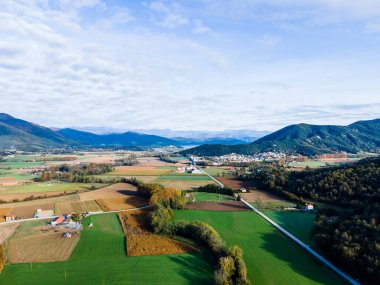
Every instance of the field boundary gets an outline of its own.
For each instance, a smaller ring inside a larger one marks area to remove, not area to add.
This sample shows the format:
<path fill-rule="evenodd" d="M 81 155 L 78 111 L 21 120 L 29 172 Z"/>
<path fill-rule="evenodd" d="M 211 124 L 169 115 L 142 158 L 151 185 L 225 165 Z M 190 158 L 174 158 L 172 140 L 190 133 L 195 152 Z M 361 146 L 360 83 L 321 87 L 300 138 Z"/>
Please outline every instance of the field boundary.
<path fill-rule="evenodd" d="M 240 200 L 248 207 L 267 221 L 271 224 L 277 229 L 284 234 L 289 238 L 299 245 L 308 252 L 312 255 L 318 260 L 324 264 L 346 280 L 351 284 L 356 285 L 360 285 L 362 284 L 358 282 L 332 264 L 332 263 L 312 249 L 311 249 L 309 245 L 306 244 L 289 232 L 275 222 L 267 216 L 247 202 L 243 199 Z"/>
<path fill-rule="evenodd" d="M 203 173 L 209 177 L 221 187 L 224 188 L 224 184 L 219 181 L 212 176 L 207 173 L 202 169 L 200 168 L 195 164 L 194 165 L 195 169 L 196 168 Z"/>

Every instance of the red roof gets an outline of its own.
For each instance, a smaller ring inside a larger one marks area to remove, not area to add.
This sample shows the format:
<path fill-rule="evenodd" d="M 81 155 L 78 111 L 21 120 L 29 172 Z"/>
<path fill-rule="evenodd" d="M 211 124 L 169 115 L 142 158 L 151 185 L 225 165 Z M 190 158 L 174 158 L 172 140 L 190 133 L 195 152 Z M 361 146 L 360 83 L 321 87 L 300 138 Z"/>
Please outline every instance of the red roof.
<path fill-rule="evenodd" d="M 55 224 L 59 224 L 63 222 L 64 220 L 65 222 L 65 217 L 63 216 L 59 216 L 61 217 L 56 218 L 54 221 Z"/>

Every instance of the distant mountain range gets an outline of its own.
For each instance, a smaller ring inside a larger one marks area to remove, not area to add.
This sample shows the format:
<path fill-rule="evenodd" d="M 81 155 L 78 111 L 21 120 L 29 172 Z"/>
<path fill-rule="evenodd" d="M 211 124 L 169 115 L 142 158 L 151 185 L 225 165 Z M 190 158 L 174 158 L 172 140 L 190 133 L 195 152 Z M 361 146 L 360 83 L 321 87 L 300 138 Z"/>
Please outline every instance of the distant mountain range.
<path fill-rule="evenodd" d="M 263 137 L 249 144 L 226 145 L 222 144 L 216 145 L 210 145 L 208 144 L 182 151 L 183 154 L 192 154 L 204 156 L 210 156 L 223 155 L 232 153 L 243 154 L 250 154 L 269 151 L 279 151 L 289 153 L 297 153 L 305 155 L 312 155 L 345 151 L 351 153 L 355 153 L 359 151 L 372 151 L 380 148 L 380 119 L 365 121 L 359 121 L 347 126 L 321 125 L 315 125 L 303 124 L 291 125 Z"/>
<path fill-rule="evenodd" d="M 167 138 L 162 136 L 132 132 L 112 134 L 99 134 L 71 129 L 51 129 L 19 119 L 13 117 L 7 114 L 0 113 L 0 151 L 14 147 L 21 150 L 36 151 L 58 148 L 119 147 L 158 147 L 171 145 L 180 146 L 186 146 L 201 145 L 201 146 L 185 150 L 182 154 L 195 154 L 205 156 L 222 155 L 231 153 L 246 154 L 269 151 L 280 151 L 288 153 L 297 153 L 307 155 L 344 151 L 352 153 L 360 151 L 370 151 L 380 148 L 380 119 L 365 121 L 360 121 L 347 126 L 325 126 L 302 124 L 292 125 L 258 139 L 252 138 L 246 140 L 223 136 L 217 137 L 209 137 L 204 133 L 194 137 L 188 137 L 191 131 L 184 137 Z M 179 131 L 185 135 L 185 131 Z M 244 134 L 240 130 L 238 134 Z M 249 143 L 246 141 L 254 141 Z"/>
<path fill-rule="evenodd" d="M 62 129 L 48 128 L 19 119 L 13 117 L 7 114 L 0 113 L 0 150 L 5 150 L 14 147 L 19 150 L 32 151 L 38 151 L 51 149 L 68 148 L 110 147 L 158 147 L 171 145 L 180 146 L 193 146 L 207 143 L 212 144 L 220 143 L 227 144 L 242 144 L 247 143 L 243 140 L 222 137 L 218 138 L 197 139 L 195 138 L 184 138 L 182 137 L 173 139 L 155 135 L 149 135 L 131 131 L 122 133 L 104 134 L 97 134 L 68 128 Z"/>

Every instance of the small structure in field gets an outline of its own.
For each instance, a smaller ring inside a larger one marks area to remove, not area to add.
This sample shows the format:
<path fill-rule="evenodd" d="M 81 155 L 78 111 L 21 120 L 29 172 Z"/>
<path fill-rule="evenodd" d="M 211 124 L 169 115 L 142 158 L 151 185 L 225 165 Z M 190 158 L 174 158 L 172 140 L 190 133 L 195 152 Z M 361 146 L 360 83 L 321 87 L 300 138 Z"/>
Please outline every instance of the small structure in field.
<path fill-rule="evenodd" d="M 50 223 L 52 226 L 56 226 L 61 224 L 67 219 L 63 216 L 59 216 L 61 217 L 58 217 L 51 221 Z"/>
<path fill-rule="evenodd" d="M 5 220 L 6 222 L 13 221 L 15 220 L 15 216 L 5 216 Z"/>
<path fill-rule="evenodd" d="M 38 209 L 35 211 L 34 218 L 48 218 L 54 216 L 54 211 L 52 210 L 46 210 Z"/>
<path fill-rule="evenodd" d="M 240 191 L 243 193 L 247 193 L 247 190 L 245 188 L 241 188 Z"/>
<path fill-rule="evenodd" d="M 314 211 L 314 206 L 310 203 L 306 203 L 303 210 L 307 212 L 308 211 Z"/>
<path fill-rule="evenodd" d="M 72 237 L 72 234 L 68 232 L 65 232 L 63 236 L 66 238 L 68 238 Z"/>

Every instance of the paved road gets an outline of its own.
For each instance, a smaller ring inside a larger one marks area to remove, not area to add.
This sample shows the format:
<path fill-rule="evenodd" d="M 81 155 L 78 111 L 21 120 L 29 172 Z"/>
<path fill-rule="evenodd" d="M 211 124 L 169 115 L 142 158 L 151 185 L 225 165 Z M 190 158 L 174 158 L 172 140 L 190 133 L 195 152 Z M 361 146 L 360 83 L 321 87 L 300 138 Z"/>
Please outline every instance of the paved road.
<path fill-rule="evenodd" d="M 196 168 L 203 173 L 209 177 L 220 186 L 223 188 L 224 188 L 224 184 L 223 184 L 216 179 L 212 176 L 207 173 L 201 168 L 199 168 L 195 163 L 193 164 L 195 168 Z"/>

